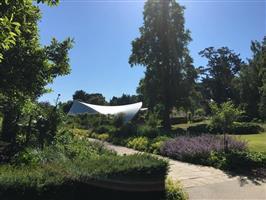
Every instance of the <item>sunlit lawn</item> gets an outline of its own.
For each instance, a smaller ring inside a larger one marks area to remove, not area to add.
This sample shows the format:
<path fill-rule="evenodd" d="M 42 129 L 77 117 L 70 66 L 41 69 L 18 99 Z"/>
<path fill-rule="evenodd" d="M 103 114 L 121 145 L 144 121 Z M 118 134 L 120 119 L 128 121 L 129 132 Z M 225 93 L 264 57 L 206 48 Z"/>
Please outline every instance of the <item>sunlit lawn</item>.
<path fill-rule="evenodd" d="M 181 128 L 186 129 L 190 126 L 196 125 L 199 124 L 209 123 L 209 120 L 204 120 L 204 121 L 192 123 L 190 123 L 176 124 L 172 125 L 172 129 L 175 130 L 178 128 Z"/>
<path fill-rule="evenodd" d="M 266 132 L 258 134 L 243 135 L 239 135 L 239 138 L 243 139 L 249 142 L 248 143 L 248 144 L 251 151 L 262 152 L 266 154 Z"/>

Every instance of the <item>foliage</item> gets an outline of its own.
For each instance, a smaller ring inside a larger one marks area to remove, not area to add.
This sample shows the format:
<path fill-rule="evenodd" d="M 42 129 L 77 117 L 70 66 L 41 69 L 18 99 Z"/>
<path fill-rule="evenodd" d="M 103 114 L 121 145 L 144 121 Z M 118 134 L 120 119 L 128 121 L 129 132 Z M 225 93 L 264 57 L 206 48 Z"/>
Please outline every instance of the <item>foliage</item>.
<path fill-rule="evenodd" d="M 74 136 L 81 139 L 84 139 L 91 136 L 91 135 L 94 133 L 88 130 L 80 129 L 76 128 L 74 129 L 70 129 L 69 132 Z"/>
<path fill-rule="evenodd" d="M 45 147 L 43 150 L 39 149 L 26 149 L 14 157 L 13 165 L 0 165 L 0 197 L 9 199 L 20 194 L 19 198 L 40 199 L 58 199 L 58 194 L 61 199 L 69 199 L 68 194 L 80 194 L 85 189 L 91 191 L 88 193 L 97 195 L 100 199 L 102 193 L 113 193 L 116 191 L 105 190 L 100 186 L 92 187 L 90 182 L 101 181 L 114 181 L 116 180 L 125 182 L 140 181 L 162 181 L 163 184 L 167 172 L 168 166 L 167 161 L 143 154 L 138 154 L 127 156 L 119 156 L 109 150 L 105 149 L 101 144 L 89 142 L 85 140 L 81 140 L 75 137 L 70 133 L 66 132 L 58 136 L 54 145 Z M 129 196 L 120 191 L 120 195 L 124 198 Z"/>
<path fill-rule="evenodd" d="M 229 142 L 229 151 L 223 152 L 223 140 L 220 136 L 202 135 L 204 136 L 192 137 L 179 137 L 175 139 L 171 140 L 165 142 L 161 149 L 161 154 L 168 157 L 179 160 L 193 163 L 212 166 L 217 168 L 229 170 L 234 172 L 247 174 L 248 173 L 263 173 L 263 170 L 265 170 L 266 162 L 266 155 L 258 152 L 251 152 L 247 150 L 246 142 L 237 140 L 233 138 L 226 138 Z"/>
<path fill-rule="evenodd" d="M 158 128 L 151 126 L 144 124 L 146 125 L 141 125 L 137 127 L 137 135 L 143 136 L 151 138 L 155 138 L 156 136 L 160 135 L 160 130 Z"/>
<path fill-rule="evenodd" d="M 233 103 L 229 101 L 229 102 L 222 103 L 219 107 L 216 103 L 211 103 L 210 105 L 212 112 L 212 116 L 210 124 L 215 129 L 222 130 L 223 133 L 228 132 L 232 127 L 235 120 L 236 122 L 237 117 L 241 115 L 242 113 L 242 111 L 240 109 L 236 108 L 235 107 Z"/>
<path fill-rule="evenodd" d="M 238 151 L 234 151 L 229 154 L 226 155 L 226 164 L 225 168 L 230 170 L 243 172 L 252 170 L 257 169 L 265 169 L 266 165 L 266 155 L 258 152 Z"/>
<path fill-rule="evenodd" d="M 1 42 L 0 49 L 0 62 L 2 61 L 3 57 L 2 51 L 10 49 L 14 44 L 15 46 L 16 38 L 19 34 L 20 36 L 20 24 L 16 22 L 13 21 L 13 16 L 11 15 L 9 19 L 8 16 L 1 17 L 0 20 L 0 28 L 1 26 L 0 33 L 0 44 Z"/>
<path fill-rule="evenodd" d="M 187 117 L 172 117 L 171 120 L 172 124 L 179 124 L 188 123 Z"/>
<path fill-rule="evenodd" d="M 0 28 L 1 26 L 0 33 L 0 63 L 4 57 L 3 56 L 3 52 L 10 49 L 11 48 L 15 45 L 17 40 L 21 34 L 21 29 L 23 28 L 19 22 L 15 19 L 14 18 L 14 10 L 17 11 L 22 8 L 26 7 L 28 3 L 33 1 L 20 1 L 20 2 L 13 0 L 5 0 L 0 3 L 1 16 L 0 17 Z M 59 4 L 59 0 L 37 0 L 37 3 L 46 3 L 51 6 Z M 10 8 L 14 9 L 10 13 Z M 9 7 L 9 9 L 6 8 Z"/>
<path fill-rule="evenodd" d="M 122 175 L 125 177 L 129 176 L 142 178 L 145 177 L 147 178 L 151 175 L 162 178 L 166 175 L 167 163 L 163 160 L 144 154 L 138 154 L 127 156 L 119 156 L 115 153 L 107 149 L 100 143 L 90 142 L 84 139 L 80 139 L 72 134 L 71 132 L 63 132 L 56 136 L 55 144 L 46 147 L 43 149 L 28 148 L 14 156 L 13 161 L 14 164 L 23 168 L 23 166 L 34 166 L 42 168 L 46 165 L 57 165 L 67 171 L 71 177 L 79 176 L 99 178 L 111 178 L 119 177 Z"/>
<path fill-rule="evenodd" d="M 234 122 L 231 127 L 227 130 L 228 132 L 228 133 L 237 135 L 238 134 L 257 134 L 264 130 L 263 129 L 260 125 L 252 123 L 244 123 Z M 202 123 L 204 124 L 198 124 L 189 126 L 187 129 L 187 131 L 189 134 L 196 135 L 204 134 L 205 133 L 218 134 L 222 132 L 221 127 L 215 127 L 209 124 Z"/>
<path fill-rule="evenodd" d="M 127 147 L 135 149 L 141 151 L 147 151 L 148 149 L 148 147 L 149 141 L 147 137 L 139 136 L 141 137 L 137 137 L 130 139 L 129 140 L 126 145 Z"/>
<path fill-rule="evenodd" d="M 220 104 L 226 102 L 231 99 L 235 102 L 239 102 L 237 100 L 238 96 L 235 88 L 234 79 L 237 74 L 238 74 L 240 69 L 244 62 L 240 59 L 239 54 L 235 54 L 233 51 L 226 47 L 224 47 L 217 49 L 213 47 L 208 47 L 210 48 L 206 48 L 199 53 L 203 57 L 208 58 L 208 63 L 204 70 L 202 81 L 203 90 L 205 98 L 210 100 L 211 99 L 215 101 L 216 103 Z"/>
<path fill-rule="evenodd" d="M 59 102 L 59 109 L 60 109 L 66 114 L 69 112 L 71 107 L 73 103 L 73 101 L 70 101 L 70 100 L 66 102 Z"/>
<path fill-rule="evenodd" d="M 202 135 L 194 137 L 184 136 L 180 136 L 174 139 L 165 142 L 161 149 L 161 154 L 169 157 L 174 159 L 196 163 L 201 164 L 205 164 L 208 158 L 212 152 L 219 152 L 219 153 L 224 151 L 223 138 L 219 136 L 209 135 Z M 237 140 L 232 137 L 227 137 L 228 145 L 228 151 L 242 151 L 247 149 L 247 145 L 246 142 Z"/>
<path fill-rule="evenodd" d="M 135 123 L 131 121 L 129 122 L 128 122 L 122 126 L 120 131 L 123 136 L 132 136 L 136 135 L 138 130 L 136 129 L 138 129 L 138 125 Z"/>
<path fill-rule="evenodd" d="M 120 97 L 117 97 L 113 96 L 109 103 L 112 106 L 126 105 L 129 104 L 136 103 L 140 101 L 140 97 L 136 95 L 128 95 L 124 94 Z"/>
<path fill-rule="evenodd" d="M 184 7 L 180 6 L 177 2 L 172 0 L 168 1 L 160 0 L 158 1 L 150 0 L 145 3 L 144 12 L 144 24 L 140 29 L 140 37 L 136 38 L 132 43 L 132 53 L 129 59 L 130 66 L 139 65 L 146 67 L 145 76 L 141 81 L 138 91 L 144 98 L 145 102 L 151 110 L 158 104 L 162 104 L 163 106 L 162 113 L 163 127 L 170 129 L 170 113 L 172 109 L 176 104 L 180 97 L 186 97 L 194 81 L 196 74 L 187 46 L 190 39 L 189 31 L 184 28 Z"/>
<path fill-rule="evenodd" d="M 204 134 L 213 132 L 208 124 L 197 124 L 195 125 L 189 126 L 187 129 L 187 131 L 189 134 L 196 135 Z"/>
<path fill-rule="evenodd" d="M 97 135 L 97 139 L 104 141 L 108 141 L 110 139 L 110 135 L 108 133 L 105 133 Z"/>
<path fill-rule="evenodd" d="M 119 128 L 123 126 L 124 124 L 124 117 L 122 113 L 121 114 L 114 116 L 113 119 L 112 124 L 117 128 Z"/>
<path fill-rule="evenodd" d="M 99 93 L 95 93 L 89 94 L 82 90 L 77 90 L 73 95 L 73 100 L 79 100 L 86 103 L 94 104 L 99 105 L 103 105 L 107 104 L 106 99 L 105 101 L 105 97 L 103 97 L 103 95 Z"/>
<path fill-rule="evenodd" d="M 159 136 L 155 138 L 151 141 L 150 140 L 150 145 L 149 152 L 156 154 L 159 154 L 160 152 L 160 150 L 164 143 L 165 142 L 170 139 L 168 136 Z"/>
<path fill-rule="evenodd" d="M 199 108 L 195 111 L 195 115 L 201 117 L 205 116 L 206 114 L 203 108 Z"/>
<path fill-rule="evenodd" d="M 38 5 L 31 0 L 23 1 L 14 1 L 10 0 L 0 4 L 1 14 L 11 20 L 12 15 L 12 21 L 18 23 L 20 34 L 16 36 L 16 40 L 13 45 L 1 52 L 4 58 L 0 64 L 0 86 L 1 102 L 3 115 L 2 138 L 4 141 L 15 143 L 19 127 L 18 126 L 18 122 L 22 114 L 23 109 L 27 104 L 29 100 L 33 102 L 41 95 L 46 92 L 45 86 L 53 81 L 58 76 L 68 75 L 70 71 L 68 52 L 72 47 L 73 40 L 69 38 L 59 43 L 56 39 L 52 39 L 51 44 L 43 47 L 40 42 L 38 31 L 38 22 L 41 18 L 41 14 Z M 47 1 L 43 0 L 37 2 L 45 2 L 51 5 L 59 1 Z"/>
<path fill-rule="evenodd" d="M 171 180 L 173 179 L 168 178 L 166 181 L 166 200 L 187 200 L 188 198 L 188 194 L 185 192 L 184 191 L 180 183 L 181 182 L 175 181 Z"/>
<path fill-rule="evenodd" d="M 266 89 L 266 81 L 265 83 L 266 77 L 265 69 L 266 63 L 266 49 L 265 51 L 266 43 L 266 37 L 264 37 L 262 42 L 256 41 L 252 41 L 251 46 L 251 50 L 253 54 L 252 58 L 250 59 L 248 64 L 242 67 L 240 74 L 239 80 L 240 102 L 247 114 L 251 118 L 256 118 L 260 117 L 265 119 L 266 107 L 265 99 Z"/>
<path fill-rule="evenodd" d="M 159 112 L 155 112 L 155 111 L 153 112 L 149 112 L 146 118 L 145 119 L 145 123 L 146 125 L 151 127 L 156 128 L 160 127 L 162 122 L 159 117 Z"/>
<path fill-rule="evenodd" d="M 257 134 L 263 131 L 263 128 L 259 125 L 252 123 L 233 123 L 233 125 L 231 129 L 230 128 L 229 133 L 236 134 Z"/>

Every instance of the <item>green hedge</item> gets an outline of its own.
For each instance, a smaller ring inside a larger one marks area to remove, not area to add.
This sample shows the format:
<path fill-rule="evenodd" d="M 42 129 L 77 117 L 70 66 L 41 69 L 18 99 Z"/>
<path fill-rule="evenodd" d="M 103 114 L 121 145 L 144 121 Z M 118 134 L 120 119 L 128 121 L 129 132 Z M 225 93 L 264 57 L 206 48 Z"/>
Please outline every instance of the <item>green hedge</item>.
<path fill-rule="evenodd" d="M 100 156 L 99 158 L 95 158 L 84 160 L 69 160 L 57 162 L 50 162 L 45 164 L 39 165 L 22 166 L 18 167 L 6 165 L 0 167 L 0 199 L 21 199 L 25 198 L 34 199 L 62 199 L 66 198 L 65 194 L 70 193 L 69 189 L 74 190 L 76 194 L 83 193 L 87 190 L 94 191 L 90 189 L 95 187 L 90 181 L 103 181 L 146 182 L 144 181 L 152 182 L 152 181 L 164 183 L 168 167 L 166 162 L 150 156 L 137 154 L 138 155 L 122 156 Z M 118 191 L 99 186 L 96 189 L 106 193 L 117 193 L 116 197 L 119 197 Z M 161 195 L 164 191 L 160 191 Z M 97 194 L 101 196 L 101 193 Z M 139 199 L 142 196 L 138 196 Z"/>
<path fill-rule="evenodd" d="M 187 128 L 187 132 L 190 134 L 197 135 L 206 133 L 210 133 L 211 131 L 211 130 L 208 124 L 198 124 L 196 125 L 190 126 Z"/>
<path fill-rule="evenodd" d="M 187 117 L 175 117 L 171 118 L 171 124 L 183 124 L 188 122 Z"/>
<path fill-rule="evenodd" d="M 263 128 L 260 126 L 256 124 L 250 123 L 241 123 L 238 122 L 234 123 L 232 128 L 228 131 L 228 133 L 233 134 L 255 134 L 259 133 L 263 131 Z M 197 135 L 207 133 L 218 134 L 222 132 L 221 130 L 215 129 L 208 124 L 199 124 L 191 126 L 190 125 L 187 129 L 187 132 L 191 134 Z"/>
<path fill-rule="evenodd" d="M 118 182 L 126 183 L 126 187 L 131 187 L 130 183 L 141 182 L 154 182 L 164 186 L 164 182 L 168 169 L 168 165 L 167 161 L 145 154 L 137 154 L 125 156 L 120 156 L 113 152 L 105 148 L 102 144 L 89 142 L 84 139 L 78 139 L 67 132 L 57 137 L 54 145 L 46 147 L 42 150 L 38 149 L 26 149 L 22 152 L 18 153 L 12 160 L 12 164 L 5 164 L 0 166 L 0 200 L 11 199 L 74 199 L 76 196 L 85 195 L 86 199 L 92 195 L 96 195 L 100 199 L 107 199 L 112 196 L 115 199 L 143 199 L 141 197 L 158 199 L 164 195 L 164 190 L 149 192 L 141 192 L 137 191 L 133 192 L 106 187 L 106 183 L 111 186 Z M 109 183 L 116 182 L 113 184 Z"/>
<path fill-rule="evenodd" d="M 230 154 L 226 154 L 226 166 L 225 164 L 224 168 L 234 171 L 247 171 L 259 169 L 260 170 L 266 170 L 266 155 L 258 152 L 252 152 L 244 151 L 242 152 L 231 152 Z"/>
<path fill-rule="evenodd" d="M 234 124 L 230 132 L 234 134 L 256 134 L 263 131 L 263 128 L 260 126 L 256 124 L 250 123 L 234 123 Z"/>

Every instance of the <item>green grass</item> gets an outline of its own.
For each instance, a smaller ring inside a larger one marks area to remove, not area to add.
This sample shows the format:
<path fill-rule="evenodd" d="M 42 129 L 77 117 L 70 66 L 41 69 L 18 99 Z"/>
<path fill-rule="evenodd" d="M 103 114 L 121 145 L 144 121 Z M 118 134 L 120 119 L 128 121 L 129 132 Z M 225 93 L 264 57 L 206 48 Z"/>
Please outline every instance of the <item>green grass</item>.
<path fill-rule="evenodd" d="M 248 141 L 248 145 L 250 150 L 252 151 L 265 153 L 266 155 L 266 132 L 258 134 L 242 135 L 238 135 L 239 138 L 244 140 Z"/>
<path fill-rule="evenodd" d="M 176 124 L 172 125 L 172 130 L 176 130 L 178 128 L 187 129 L 189 126 L 201 124 L 208 124 L 210 120 L 205 120 L 203 121 L 194 123 L 190 123 Z"/>

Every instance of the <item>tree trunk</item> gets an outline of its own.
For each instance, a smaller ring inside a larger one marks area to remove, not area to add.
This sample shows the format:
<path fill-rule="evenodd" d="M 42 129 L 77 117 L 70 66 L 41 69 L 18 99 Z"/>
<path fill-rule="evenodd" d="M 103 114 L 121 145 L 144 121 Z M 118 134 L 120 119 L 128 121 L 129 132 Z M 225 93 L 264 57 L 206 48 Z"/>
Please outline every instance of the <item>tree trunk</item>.
<path fill-rule="evenodd" d="M 32 126 L 31 128 L 32 124 L 32 115 L 30 115 L 30 118 L 28 123 L 27 132 L 26 139 L 26 143 L 28 143 L 31 135 Z"/>
<path fill-rule="evenodd" d="M 18 130 L 17 119 L 18 115 L 14 112 L 10 111 L 7 111 L 3 113 L 2 131 L 2 135 L 1 137 L 3 141 L 10 143 L 15 143 L 16 138 L 16 134 Z"/>
<path fill-rule="evenodd" d="M 164 129 L 169 130 L 171 130 L 171 126 L 170 115 L 170 109 L 165 109 L 163 112 L 163 119 L 162 124 Z"/>

